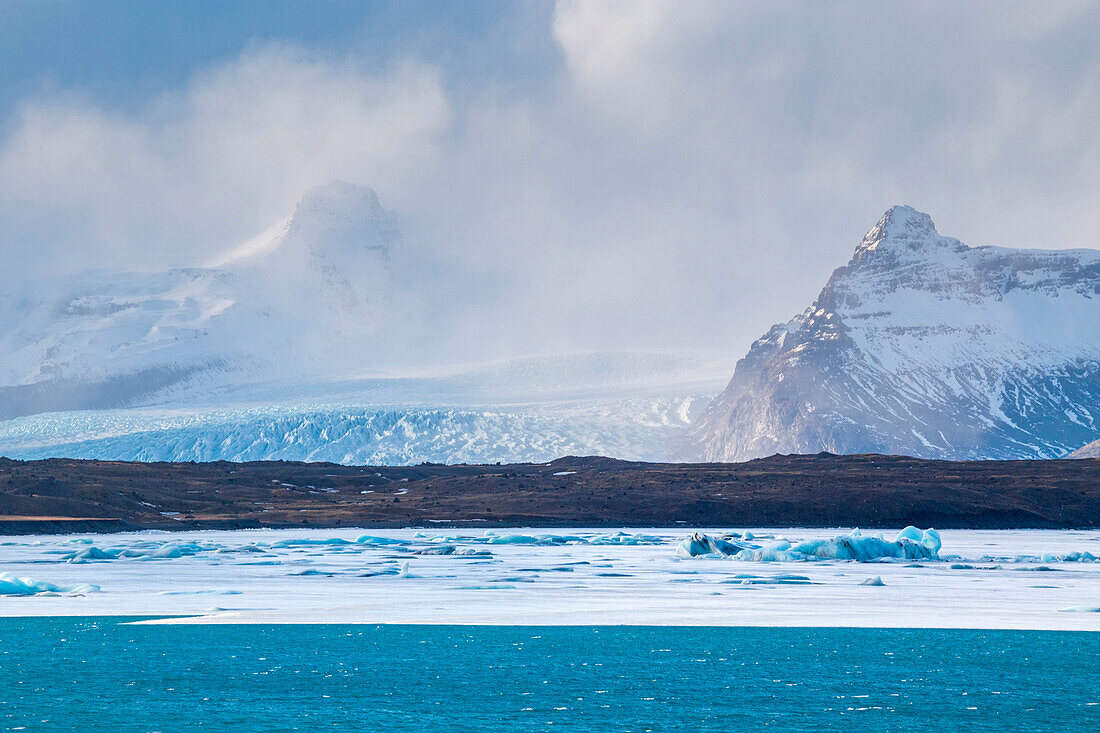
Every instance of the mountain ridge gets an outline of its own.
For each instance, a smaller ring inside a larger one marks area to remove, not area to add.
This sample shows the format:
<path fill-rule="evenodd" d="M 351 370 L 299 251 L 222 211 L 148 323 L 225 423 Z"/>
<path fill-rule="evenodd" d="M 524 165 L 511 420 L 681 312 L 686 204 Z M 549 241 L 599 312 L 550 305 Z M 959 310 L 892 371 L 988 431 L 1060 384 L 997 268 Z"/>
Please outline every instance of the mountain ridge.
<path fill-rule="evenodd" d="M 971 247 L 937 233 L 930 216 L 904 205 L 890 208 L 857 246 L 849 263 L 836 269 L 812 305 L 789 321 L 772 327 L 737 364 L 729 386 L 710 404 L 693 433 L 708 460 L 744 460 L 774 453 L 875 452 L 950 459 L 1059 457 L 1100 434 L 1100 327 L 1100 252 L 1092 250 L 1015 250 L 997 247 Z"/>

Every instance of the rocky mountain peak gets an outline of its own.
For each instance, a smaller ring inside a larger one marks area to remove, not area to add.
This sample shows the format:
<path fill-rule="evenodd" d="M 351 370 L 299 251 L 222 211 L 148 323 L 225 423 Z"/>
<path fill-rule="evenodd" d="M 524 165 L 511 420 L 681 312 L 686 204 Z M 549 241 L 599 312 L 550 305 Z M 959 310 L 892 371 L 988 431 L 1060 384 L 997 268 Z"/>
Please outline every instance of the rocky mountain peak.
<path fill-rule="evenodd" d="M 757 341 L 737 366 L 728 388 L 709 406 L 696 431 L 708 460 L 743 460 L 779 452 L 878 452 L 951 459 L 1060 457 L 1100 435 L 1100 329 L 1100 253 L 1090 250 L 1019 250 L 996 247 L 971 247 L 937 233 L 929 215 L 904 206 L 891 207 L 860 243 L 848 265 L 837 269 L 811 307 Z"/>
<path fill-rule="evenodd" d="M 851 264 L 858 264 L 868 258 L 872 252 L 897 254 L 925 250 L 946 242 L 956 243 L 955 240 L 947 240 L 939 236 L 930 216 L 911 207 L 903 205 L 895 205 L 886 211 L 873 228 L 869 230 L 855 250 Z"/>

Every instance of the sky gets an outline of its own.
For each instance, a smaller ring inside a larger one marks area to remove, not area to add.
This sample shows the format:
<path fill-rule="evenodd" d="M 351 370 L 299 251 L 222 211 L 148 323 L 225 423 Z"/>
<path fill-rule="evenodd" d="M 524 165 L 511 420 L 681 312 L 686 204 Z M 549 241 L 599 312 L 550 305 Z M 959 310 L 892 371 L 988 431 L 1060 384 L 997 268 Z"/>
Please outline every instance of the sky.
<path fill-rule="evenodd" d="M 576 350 L 701 351 L 737 355 L 770 326 L 803 310 L 887 207 L 903 203 L 930 213 L 940 232 L 974 245 L 1049 248 L 1100 247 L 1100 4 L 1085 2 L 707 2 L 700 0 L 510 2 L 84 2 L 0 0 L 0 252 L 7 281 L 56 276 L 91 267 L 150 269 L 202 265 L 287 216 L 309 188 L 337 179 L 372 187 L 399 222 L 408 269 L 453 302 L 446 327 L 471 349 L 488 357 Z"/>

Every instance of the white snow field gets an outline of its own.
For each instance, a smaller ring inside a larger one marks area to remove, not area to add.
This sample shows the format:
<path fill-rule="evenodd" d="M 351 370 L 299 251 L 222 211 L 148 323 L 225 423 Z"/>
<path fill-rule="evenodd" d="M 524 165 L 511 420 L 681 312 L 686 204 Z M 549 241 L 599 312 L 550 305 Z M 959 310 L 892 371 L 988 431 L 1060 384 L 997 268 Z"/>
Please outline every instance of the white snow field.
<path fill-rule="evenodd" d="M 259 530 L 13 537 L 0 539 L 0 616 L 120 615 L 176 617 L 149 620 L 153 623 L 431 623 L 531 625 L 584 624 L 801 626 L 1058 629 L 1100 630 L 1100 531 L 970 530 L 879 532 L 814 529 L 693 532 L 686 528 L 643 530 L 554 529 Z"/>

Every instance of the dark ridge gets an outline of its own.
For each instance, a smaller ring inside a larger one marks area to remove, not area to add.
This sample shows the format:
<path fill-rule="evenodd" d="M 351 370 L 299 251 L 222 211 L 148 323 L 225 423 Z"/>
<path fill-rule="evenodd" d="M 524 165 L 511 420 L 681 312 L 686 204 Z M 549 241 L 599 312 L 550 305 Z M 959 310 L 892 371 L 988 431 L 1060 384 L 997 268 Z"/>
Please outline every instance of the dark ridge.
<path fill-rule="evenodd" d="M 600 457 L 565 457 L 548 464 L 529 464 L 380 467 L 288 462 L 139 463 L 58 459 L 24 462 L 0 458 L 0 534 L 84 531 L 282 527 L 392 527 L 449 524 L 477 526 L 660 526 L 731 527 L 822 526 L 976 528 L 1088 528 L 1100 526 L 1100 459 L 952 462 L 870 454 L 842 456 L 826 455 L 779 455 L 737 464 L 661 464 L 623 461 Z"/>

